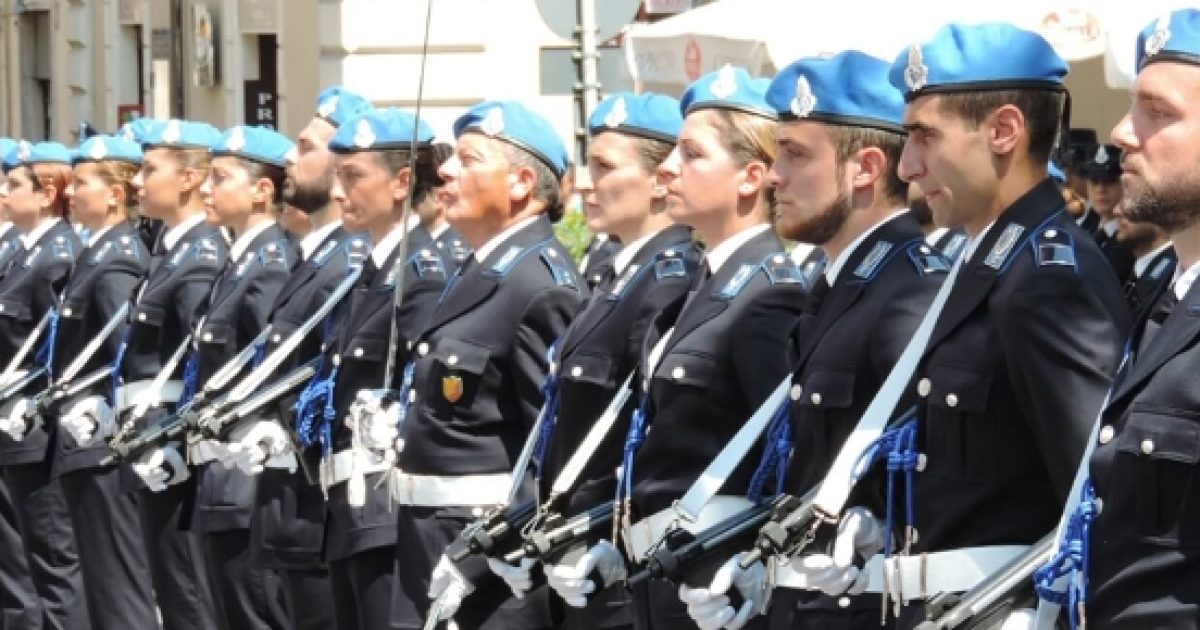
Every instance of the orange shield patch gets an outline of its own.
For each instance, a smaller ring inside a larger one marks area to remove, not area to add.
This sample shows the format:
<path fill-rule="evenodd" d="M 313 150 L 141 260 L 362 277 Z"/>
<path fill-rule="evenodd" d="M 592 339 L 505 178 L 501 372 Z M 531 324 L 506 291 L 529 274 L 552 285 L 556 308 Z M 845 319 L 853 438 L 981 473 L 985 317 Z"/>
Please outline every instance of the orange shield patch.
<path fill-rule="evenodd" d="M 458 402 L 462 398 L 464 391 L 464 386 L 462 378 L 455 375 L 442 377 L 442 391 L 443 395 L 447 401 L 453 404 Z"/>

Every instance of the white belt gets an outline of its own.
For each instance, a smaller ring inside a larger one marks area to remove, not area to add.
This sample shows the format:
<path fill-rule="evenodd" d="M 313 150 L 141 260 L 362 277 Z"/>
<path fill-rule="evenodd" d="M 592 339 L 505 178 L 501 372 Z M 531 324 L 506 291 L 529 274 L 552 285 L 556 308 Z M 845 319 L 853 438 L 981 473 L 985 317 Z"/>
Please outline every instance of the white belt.
<path fill-rule="evenodd" d="M 263 464 L 266 469 L 273 469 L 286 470 L 293 473 L 298 467 L 298 461 L 296 455 L 290 451 L 281 455 L 268 457 Z"/>
<path fill-rule="evenodd" d="M 188 460 L 190 464 L 197 466 L 205 464 L 213 461 L 224 460 L 228 454 L 228 448 L 226 444 L 218 440 L 208 439 L 203 439 L 188 444 Z"/>
<path fill-rule="evenodd" d="M 10 378 L 6 381 L 0 382 L 0 387 L 5 387 L 12 383 L 18 382 L 28 374 L 28 370 L 24 369 L 18 369 L 13 372 Z"/>
<path fill-rule="evenodd" d="M 396 502 L 403 505 L 430 507 L 473 506 L 489 506 L 503 504 L 506 500 L 512 485 L 512 476 L 509 472 L 490 474 L 451 476 L 447 477 L 437 476 L 414 475 L 398 471 L 391 477 L 391 495 Z"/>
<path fill-rule="evenodd" d="M 868 563 L 869 580 L 868 591 L 879 592 L 884 590 L 884 573 L 886 569 L 889 591 L 898 594 L 902 601 L 927 598 L 940 593 L 958 593 L 968 591 L 1027 551 L 1030 547 L 1019 545 L 967 548 L 907 556 L 894 556 L 885 562 L 878 555 Z"/>
<path fill-rule="evenodd" d="M 163 402 L 176 403 L 182 392 L 182 382 L 177 380 L 168 380 L 158 392 L 151 391 L 155 379 L 145 379 L 123 385 L 117 388 L 115 399 L 117 410 L 123 410 L 133 406 L 146 397 L 150 397 L 150 406 Z"/>
<path fill-rule="evenodd" d="M 390 470 L 394 467 L 395 458 L 393 453 L 381 458 L 374 457 L 363 451 L 354 449 L 348 449 L 333 454 L 329 457 L 322 459 L 320 469 L 321 485 L 326 490 L 348 480 L 356 473 L 363 475 Z"/>
<path fill-rule="evenodd" d="M 692 533 L 698 533 L 734 515 L 747 509 L 753 505 L 746 497 L 718 495 L 712 498 L 700 512 L 695 521 L 690 521 L 680 518 L 679 514 L 672 508 L 665 509 L 637 522 L 628 528 L 625 535 L 635 556 L 633 560 L 641 562 L 654 547 L 660 543 L 668 531 L 675 528 L 680 528 Z"/>
<path fill-rule="evenodd" d="M 807 576 L 793 570 L 789 562 L 773 563 L 772 584 L 777 587 L 782 588 L 810 591 L 814 589 L 808 582 Z M 863 570 L 872 578 L 865 592 L 880 593 L 880 584 L 876 584 L 877 578 L 882 575 L 883 557 L 875 554 L 867 563 Z"/>

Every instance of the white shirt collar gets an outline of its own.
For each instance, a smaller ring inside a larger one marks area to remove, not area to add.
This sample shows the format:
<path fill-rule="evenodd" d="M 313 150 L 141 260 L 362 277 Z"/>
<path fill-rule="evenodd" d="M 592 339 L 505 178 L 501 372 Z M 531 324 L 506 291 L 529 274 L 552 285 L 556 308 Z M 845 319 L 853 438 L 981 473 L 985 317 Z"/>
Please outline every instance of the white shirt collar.
<path fill-rule="evenodd" d="M 249 229 L 235 240 L 230 249 L 229 255 L 231 261 L 239 261 L 254 238 L 276 223 L 272 220 L 267 220 L 257 224 Z"/>
<path fill-rule="evenodd" d="M 639 251 L 643 248 L 646 243 L 662 231 L 658 231 L 644 236 L 623 247 L 614 257 L 613 262 L 614 276 L 620 276 L 625 270 Z"/>
<path fill-rule="evenodd" d="M 181 223 L 170 229 L 163 236 L 164 251 L 170 251 L 188 231 L 205 220 L 205 215 L 202 211 L 184 219 Z"/>
<path fill-rule="evenodd" d="M 1140 257 L 1135 261 L 1133 269 L 1135 278 L 1139 278 L 1143 276 L 1151 263 L 1160 253 L 1173 246 L 1172 241 L 1168 241 L 1152 251 Z"/>
<path fill-rule="evenodd" d="M 1172 289 L 1177 299 L 1181 301 L 1188 292 L 1198 276 L 1200 276 L 1200 262 L 1197 262 L 1177 276 L 1172 285 Z"/>
<path fill-rule="evenodd" d="M 925 239 L 927 244 L 932 245 L 936 244 L 945 234 L 949 232 L 949 228 L 943 227 L 937 227 L 927 235 Z"/>
<path fill-rule="evenodd" d="M 766 231 L 771 227 L 769 223 L 761 223 L 745 229 L 727 239 L 707 252 L 706 259 L 711 274 L 715 276 L 723 265 L 736 251 L 741 246 L 756 236 Z"/>
<path fill-rule="evenodd" d="M 827 283 L 832 287 L 845 264 L 856 249 L 875 231 L 881 226 L 902 214 L 907 213 L 907 208 L 894 211 L 885 218 L 872 226 L 861 234 L 845 248 L 833 262 L 825 269 L 825 275 Z"/>
<path fill-rule="evenodd" d="M 430 235 L 433 240 L 437 240 L 439 238 L 448 230 L 450 226 L 447 222 L 443 222 L 440 226 L 434 230 L 430 230 Z"/>
<path fill-rule="evenodd" d="M 371 258 L 377 269 L 382 269 L 395 248 L 397 247 L 403 235 L 412 230 L 411 226 L 406 229 L 402 226 L 398 224 L 386 235 L 381 239 L 379 243 L 372 246 L 371 254 Z"/>
<path fill-rule="evenodd" d="M 94 233 L 90 235 L 87 241 L 87 247 L 89 248 L 94 247 L 107 232 L 111 230 L 112 226 L 111 225 L 105 227 Z"/>
<path fill-rule="evenodd" d="M 796 242 L 789 255 L 793 263 L 797 265 L 802 265 L 809 257 L 816 247 L 815 245 L 803 242 Z"/>
<path fill-rule="evenodd" d="M 342 225 L 342 220 L 335 220 L 314 230 L 303 238 L 300 243 L 302 259 L 306 261 L 310 259 L 317 249 L 333 231 Z"/>
<path fill-rule="evenodd" d="M 10 221 L 4 221 L 0 223 L 0 237 L 7 235 L 10 230 L 14 229 L 14 224 Z"/>
<path fill-rule="evenodd" d="M 33 247 L 42 236 L 61 220 L 59 217 L 52 217 L 42 221 L 31 231 L 27 234 L 22 235 L 22 239 L 25 249 L 29 249 Z"/>
<path fill-rule="evenodd" d="M 505 241 L 517 232 L 537 220 L 542 215 L 534 215 L 516 223 L 490 239 L 483 245 L 475 251 L 474 256 L 477 262 L 481 263 L 486 260 L 489 255 Z"/>
<path fill-rule="evenodd" d="M 1090 205 L 1089 206 L 1085 206 L 1084 211 L 1080 216 L 1075 219 L 1076 225 L 1083 226 L 1090 216 L 1092 212 Z"/>
<path fill-rule="evenodd" d="M 1120 221 L 1116 219 L 1103 223 L 1103 230 L 1111 237 L 1116 234 L 1119 228 Z"/>
<path fill-rule="evenodd" d="M 985 239 L 987 234 L 995 224 L 995 219 L 978 234 L 974 237 L 968 237 L 968 241 L 963 247 L 960 257 L 965 265 L 970 262 L 979 244 Z"/>

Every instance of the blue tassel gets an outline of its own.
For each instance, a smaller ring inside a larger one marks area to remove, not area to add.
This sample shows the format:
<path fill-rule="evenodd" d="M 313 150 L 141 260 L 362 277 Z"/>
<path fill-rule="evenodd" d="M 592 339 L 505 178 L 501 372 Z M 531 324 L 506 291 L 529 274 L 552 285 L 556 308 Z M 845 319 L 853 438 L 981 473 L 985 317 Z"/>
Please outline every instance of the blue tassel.
<path fill-rule="evenodd" d="M 266 354 L 266 348 L 267 344 L 265 340 L 256 345 L 255 351 L 251 361 L 251 370 L 259 367 L 265 358 Z"/>
<path fill-rule="evenodd" d="M 645 439 L 648 422 L 651 412 L 649 406 L 649 396 L 646 396 L 639 407 L 633 412 L 623 451 L 623 459 L 621 475 L 622 479 L 618 486 L 616 499 L 619 504 L 623 498 L 627 498 L 632 496 L 633 465 L 634 457 Z"/>
<path fill-rule="evenodd" d="M 59 321 L 59 315 L 57 311 L 52 311 L 48 326 L 46 338 L 35 354 L 35 362 L 45 367 L 49 379 L 53 382 L 53 365 L 54 347 L 56 343 Z"/>
<path fill-rule="evenodd" d="M 536 478 L 541 479 L 545 462 L 556 421 L 557 407 L 557 399 L 559 388 L 558 369 L 552 369 L 547 375 L 542 385 L 543 405 L 547 411 L 534 447 L 532 460 Z M 550 366 L 554 366 L 557 345 L 556 341 L 547 351 L 547 360 Z"/>
<path fill-rule="evenodd" d="M 1069 518 L 1063 540 L 1057 553 L 1047 564 L 1037 570 L 1034 575 L 1034 583 L 1040 597 L 1067 610 L 1070 627 L 1075 630 L 1080 627 L 1079 611 L 1086 605 L 1088 580 L 1090 568 L 1090 540 L 1091 526 L 1100 511 L 1093 485 L 1090 480 L 1083 487 L 1080 503 Z M 1061 577 L 1069 577 L 1069 583 L 1065 592 L 1055 590 L 1055 584 Z"/>
<path fill-rule="evenodd" d="M 199 352 L 197 351 L 191 353 L 185 366 L 183 377 L 182 391 L 178 402 L 178 406 L 183 406 L 190 402 L 197 392 L 197 386 L 199 366 Z"/>
<path fill-rule="evenodd" d="M 768 442 L 758 467 L 751 480 L 747 498 L 758 504 L 769 498 L 764 491 L 767 483 L 773 479 L 775 483 L 774 494 L 782 492 L 786 477 L 792 446 L 792 439 L 790 419 L 790 403 L 786 401 L 776 410 L 768 427 Z"/>
<path fill-rule="evenodd" d="M 117 404 L 117 391 L 121 382 L 121 368 L 128 346 L 132 330 L 132 326 L 127 326 L 124 332 L 115 357 L 112 366 L 110 377 L 110 397 L 109 402 L 111 407 L 116 408 Z"/>
<path fill-rule="evenodd" d="M 910 413 L 908 418 L 885 432 L 870 445 L 861 455 L 854 468 L 854 479 L 859 479 L 866 474 L 874 463 L 885 460 L 887 472 L 886 495 L 886 531 L 893 533 L 896 519 L 894 502 L 895 498 L 897 476 L 904 475 L 906 497 L 905 516 L 906 524 L 910 530 L 915 522 L 915 510 L 914 487 L 915 473 L 919 467 L 920 455 L 916 448 L 917 422 Z M 883 555 L 889 558 L 893 552 L 893 536 L 885 536 Z"/>

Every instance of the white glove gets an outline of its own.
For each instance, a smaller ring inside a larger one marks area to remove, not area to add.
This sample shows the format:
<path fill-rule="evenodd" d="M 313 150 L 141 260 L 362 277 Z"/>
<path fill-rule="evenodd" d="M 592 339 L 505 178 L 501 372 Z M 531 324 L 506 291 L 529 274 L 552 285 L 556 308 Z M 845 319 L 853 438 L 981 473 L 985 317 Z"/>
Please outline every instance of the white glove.
<path fill-rule="evenodd" d="M 720 629 L 737 630 L 743 627 L 752 617 L 765 611 L 769 593 L 766 569 L 762 562 L 757 562 L 747 569 L 742 569 L 739 564 L 745 553 L 729 559 L 718 570 L 708 588 L 693 588 L 680 584 L 679 597 L 687 606 L 688 613 L 701 630 L 715 630 Z M 745 601 L 737 611 L 731 606 L 730 598 L 725 594 L 735 587 Z"/>
<path fill-rule="evenodd" d="M 1037 612 L 1032 609 L 1024 608 L 1012 611 L 1001 626 L 1000 630 L 1032 630 L 1036 627 Z"/>
<path fill-rule="evenodd" d="M 168 487 L 185 481 L 191 476 L 188 467 L 176 446 L 170 444 L 159 448 L 131 464 L 132 471 L 138 476 L 152 492 L 162 492 Z"/>
<path fill-rule="evenodd" d="M 428 596 L 439 603 L 441 607 L 438 617 L 439 621 L 450 619 L 458 610 L 466 596 L 473 592 L 474 588 L 448 558 L 444 554 L 440 559 L 432 574 Z"/>
<path fill-rule="evenodd" d="M 72 437 L 77 445 L 83 446 L 92 442 L 95 437 L 110 437 L 115 429 L 115 414 L 103 396 L 95 395 L 83 398 L 74 403 L 59 420 L 60 424 Z"/>
<path fill-rule="evenodd" d="M 15 401 L 10 410 L 7 416 L 0 416 L 0 431 L 6 434 L 12 439 L 19 442 L 23 440 L 27 432 L 28 427 L 24 418 L 25 413 L 30 409 L 32 402 L 29 398 L 20 398 Z"/>
<path fill-rule="evenodd" d="M 551 567 L 546 572 L 547 582 L 569 606 L 580 608 L 586 607 L 588 595 L 598 590 L 597 585 L 589 576 L 594 570 L 598 573 L 602 582 L 601 589 L 626 578 L 626 566 L 624 557 L 612 543 L 606 540 L 602 540 L 586 552 L 573 565 L 558 565 Z"/>
<path fill-rule="evenodd" d="M 348 423 L 352 430 L 357 430 L 364 446 L 370 450 L 387 451 L 395 448 L 399 433 L 400 411 L 401 405 L 395 401 L 385 403 L 384 396 L 389 392 L 386 390 L 359 390 L 349 412 Z"/>
<path fill-rule="evenodd" d="M 488 557 L 487 561 L 491 571 L 505 581 L 516 598 L 521 599 L 532 589 L 533 583 L 531 572 L 532 567 L 537 563 L 533 558 L 522 558 L 517 566 L 500 559 Z"/>
<path fill-rule="evenodd" d="M 238 468 L 248 475 L 256 475 L 262 473 L 268 460 L 280 460 L 290 454 L 290 442 L 283 428 L 279 423 L 269 420 L 261 420 L 254 423 L 247 428 L 230 436 L 234 441 L 228 445 L 228 457 L 222 461 L 227 468 Z M 294 473 L 296 465 L 295 458 L 291 458 L 288 462 L 290 471 Z"/>
<path fill-rule="evenodd" d="M 855 556 L 869 558 L 883 548 L 884 530 L 871 512 L 865 508 L 855 507 L 845 510 L 838 527 L 838 533 L 834 543 L 833 555 L 813 554 L 796 557 L 791 560 L 791 569 L 802 576 L 809 590 L 819 590 L 831 596 L 837 596 L 846 593 L 853 595 L 861 594 L 867 586 L 869 576 L 854 564 Z"/>

